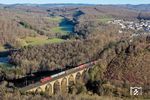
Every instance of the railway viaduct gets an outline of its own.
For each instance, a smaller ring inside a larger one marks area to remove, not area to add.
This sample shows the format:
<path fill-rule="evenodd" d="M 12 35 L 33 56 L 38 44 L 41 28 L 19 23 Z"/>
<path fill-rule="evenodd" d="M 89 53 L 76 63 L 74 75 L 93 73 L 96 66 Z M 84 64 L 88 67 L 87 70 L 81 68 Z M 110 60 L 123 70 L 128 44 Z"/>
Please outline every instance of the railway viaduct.
<path fill-rule="evenodd" d="M 30 85 L 26 87 L 25 86 L 22 90 L 25 92 L 34 93 L 39 93 L 44 92 L 48 94 L 49 95 L 51 95 L 59 93 L 68 93 L 68 88 L 71 84 L 75 84 L 80 81 L 82 81 L 84 76 L 85 76 L 86 72 L 91 68 L 86 68 L 88 67 L 81 69 L 71 72 L 70 73 L 59 76 L 45 83 L 41 83 L 39 82 L 34 84 L 30 86 Z"/>

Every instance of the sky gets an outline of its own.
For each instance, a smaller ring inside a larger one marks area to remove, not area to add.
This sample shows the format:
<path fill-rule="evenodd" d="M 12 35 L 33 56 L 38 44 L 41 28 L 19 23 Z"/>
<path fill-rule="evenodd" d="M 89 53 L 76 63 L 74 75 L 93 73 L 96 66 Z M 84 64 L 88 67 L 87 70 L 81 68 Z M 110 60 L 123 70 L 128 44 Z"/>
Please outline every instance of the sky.
<path fill-rule="evenodd" d="M 11 4 L 22 3 L 20 4 L 26 3 L 30 3 L 35 4 L 33 3 L 39 4 L 54 3 L 76 3 L 91 4 L 150 4 L 150 0 L 0 0 L 0 3 L 3 4 Z"/>

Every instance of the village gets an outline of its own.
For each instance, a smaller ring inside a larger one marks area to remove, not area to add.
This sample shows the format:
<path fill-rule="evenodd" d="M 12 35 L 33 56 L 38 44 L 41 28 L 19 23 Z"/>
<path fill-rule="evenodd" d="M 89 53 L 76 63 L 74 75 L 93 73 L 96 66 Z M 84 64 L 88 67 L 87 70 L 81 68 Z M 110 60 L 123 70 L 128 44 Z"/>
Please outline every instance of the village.
<path fill-rule="evenodd" d="M 138 31 L 150 32 L 150 20 L 146 20 L 136 21 L 131 21 L 117 20 L 112 20 L 114 21 L 110 21 L 107 23 L 115 24 L 119 25 L 119 27 L 120 25 L 122 30 L 125 29 L 137 30 Z"/>

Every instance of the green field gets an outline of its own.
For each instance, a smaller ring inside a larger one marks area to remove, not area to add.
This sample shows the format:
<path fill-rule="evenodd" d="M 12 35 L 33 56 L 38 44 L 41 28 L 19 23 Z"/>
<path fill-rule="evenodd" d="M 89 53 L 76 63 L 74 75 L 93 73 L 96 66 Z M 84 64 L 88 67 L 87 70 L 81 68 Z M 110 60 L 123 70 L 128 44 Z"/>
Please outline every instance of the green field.
<path fill-rule="evenodd" d="M 23 39 L 17 38 L 16 40 L 20 43 L 20 47 L 29 46 L 30 45 L 35 46 L 36 45 L 40 45 L 52 43 L 59 43 L 65 41 L 64 39 L 57 38 L 53 38 L 49 39 L 48 37 L 44 36 L 37 36 L 33 37 L 29 36 L 31 37 L 27 36 L 26 38 L 21 38 Z M 2 46 L 0 46 L 0 51 L 2 51 L 7 50 Z"/>
<path fill-rule="evenodd" d="M 61 17 L 57 17 L 59 16 L 55 17 L 46 17 L 46 19 L 48 19 L 50 21 L 55 21 L 60 22 L 64 19 Z"/>
<path fill-rule="evenodd" d="M 56 38 L 49 39 L 49 42 L 52 43 L 59 43 L 65 41 L 63 39 L 57 38 Z"/>
<path fill-rule="evenodd" d="M 47 39 L 49 38 L 45 36 L 38 36 L 36 37 L 27 37 L 23 39 L 22 40 L 23 46 L 34 45 L 41 45 L 51 43 L 55 43 L 62 42 L 65 40 L 58 38 Z"/>
<path fill-rule="evenodd" d="M 62 35 L 66 35 L 69 33 L 67 32 L 72 32 L 73 27 L 74 26 L 70 25 L 64 23 L 64 18 L 62 17 L 50 17 L 46 18 L 51 22 L 54 21 L 59 23 L 60 24 L 62 25 L 60 25 L 56 27 L 51 28 L 50 31 L 54 33 L 60 33 Z M 62 23 L 63 23 L 64 24 L 62 24 Z"/>
<path fill-rule="evenodd" d="M 113 18 L 109 16 L 101 16 L 103 17 L 99 17 L 97 20 L 100 22 L 105 23 L 111 20 L 113 20 Z"/>
<path fill-rule="evenodd" d="M 6 63 L 4 63 L 0 62 L 0 67 L 5 68 L 11 68 L 13 65 Z"/>
<path fill-rule="evenodd" d="M 70 32 L 72 32 L 72 30 L 73 26 L 71 25 L 63 25 L 65 26 L 60 26 L 52 28 L 51 31 L 55 33 L 61 33 L 62 35 L 66 35 Z"/>
<path fill-rule="evenodd" d="M 4 51 L 5 50 L 4 46 L 0 45 L 0 51 Z"/>

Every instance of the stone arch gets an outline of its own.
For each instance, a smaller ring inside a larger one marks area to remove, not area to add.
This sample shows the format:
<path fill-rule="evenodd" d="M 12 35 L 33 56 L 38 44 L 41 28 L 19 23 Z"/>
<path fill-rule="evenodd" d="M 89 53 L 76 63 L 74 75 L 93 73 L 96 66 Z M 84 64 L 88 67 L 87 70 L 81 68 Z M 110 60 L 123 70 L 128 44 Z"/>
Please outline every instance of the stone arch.
<path fill-rule="evenodd" d="M 53 88 L 54 90 L 54 94 L 57 94 L 61 92 L 61 86 L 59 85 L 61 85 L 59 81 L 55 81 L 54 84 Z"/>
<path fill-rule="evenodd" d="M 78 72 L 81 74 L 81 77 L 86 69 L 84 69 Z"/>
<path fill-rule="evenodd" d="M 35 91 L 35 93 L 39 93 L 43 92 L 43 91 L 41 87 L 38 87 Z"/>
<path fill-rule="evenodd" d="M 82 75 L 79 71 L 76 75 L 75 79 L 76 83 L 83 81 L 82 80 Z"/>
<path fill-rule="evenodd" d="M 64 94 L 68 93 L 68 81 L 66 77 L 62 79 L 61 84 L 61 93 Z"/>
<path fill-rule="evenodd" d="M 47 84 L 45 88 L 45 92 L 49 95 L 52 95 L 53 93 L 53 87 L 50 83 L 48 84 Z"/>
<path fill-rule="evenodd" d="M 88 74 L 89 68 L 85 70 L 84 70 L 82 74 L 82 80 L 85 84 L 87 82 L 88 78 Z"/>
<path fill-rule="evenodd" d="M 75 84 L 75 79 L 74 75 L 71 74 L 68 78 L 68 85 L 72 85 Z"/>
<path fill-rule="evenodd" d="M 75 75 L 70 75 L 68 78 L 68 91 L 69 93 L 73 93 L 75 81 Z"/>
<path fill-rule="evenodd" d="M 87 68 L 85 71 L 87 72 L 91 69 L 93 68 L 91 67 L 92 68 Z"/>

